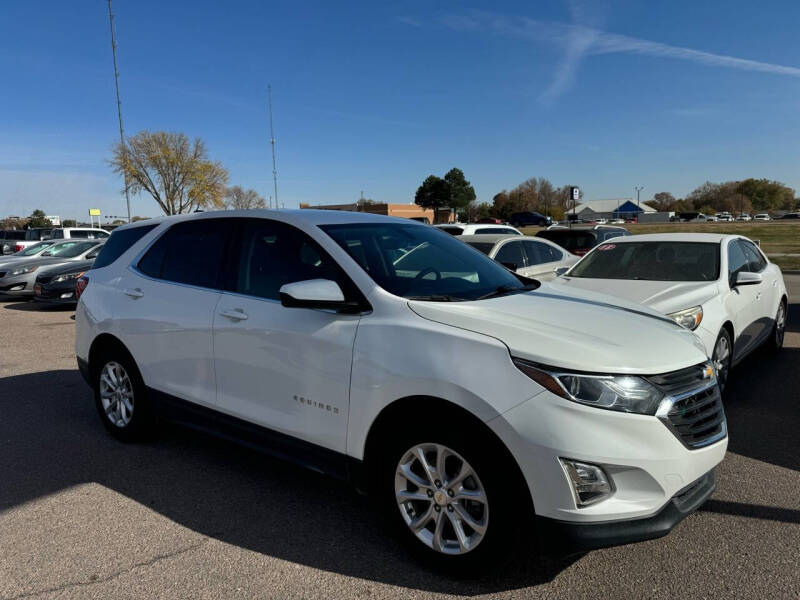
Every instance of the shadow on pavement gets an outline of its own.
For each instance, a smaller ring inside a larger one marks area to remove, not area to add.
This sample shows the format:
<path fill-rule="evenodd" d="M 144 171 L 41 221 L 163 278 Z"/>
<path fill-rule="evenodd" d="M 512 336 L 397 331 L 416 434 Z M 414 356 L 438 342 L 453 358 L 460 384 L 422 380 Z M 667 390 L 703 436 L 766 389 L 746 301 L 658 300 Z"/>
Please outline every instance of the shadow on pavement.
<path fill-rule="evenodd" d="M 703 512 L 709 512 L 754 518 L 758 519 L 800 524 L 800 510 L 789 509 L 759 505 L 725 501 L 711 499 L 702 506 L 699 510 Z"/>
<path fill-rule="evenodd" d="M 75 305 L 70 305 L 54 304 L 43 302 L 39 302 L 32 300 L 25 301 L 25 300 L 14 299 L 12 300 L 6 300 L 2 307 L 2 308 L 7 310 L 28 311 L 38 311 L 45 310 L 66 312 L 75 310 Z"/>
<path fill-rule="evenodd" d="M 431 592 L 472 595 L 523 588 L 548 582 L 577 559 L 538 560 L 531 555 L 512 563 L 490 578 L 473 581 L 457 581 L 429 572 L 407 555 L 405 549 L 390 537 L 367 499 L 356 494 L 347 484 L 290 465 L 215 438 L 176 427 L 165 427 L 159 440 L 142 444 L 122 444 L 107 435 L 96 413 L 91 394 L 76 370 L 62 370 L 0 378 L 0 511 L 81 483 L 95 482 L 120 493 L 198 533 L 257 552 L 336 573 Z"/>

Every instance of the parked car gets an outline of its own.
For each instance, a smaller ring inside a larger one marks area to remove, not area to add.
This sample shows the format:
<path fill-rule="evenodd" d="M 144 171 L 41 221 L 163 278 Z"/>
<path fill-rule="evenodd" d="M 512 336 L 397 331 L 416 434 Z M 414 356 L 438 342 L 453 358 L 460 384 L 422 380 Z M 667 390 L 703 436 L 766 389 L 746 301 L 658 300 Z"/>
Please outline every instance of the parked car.
<path fill-rule="evenodd" d="M 756 214 L 753 218 L 753 220 L 760 221 L 770 221 L 771 219 L 768 213 L 760 213 Z"/>
<path fill-rule="evenodd" d="M 616 219 L 612 219 L 610 222 L 610 224 L 617 225 L 621 225 L 626 223 L 626 221 L 625 219 L 617 218 Z"/>
<path fill-rule="evenodd" d="M 731 222 L 735 220 L 734 216 L 727 212 L 721 212 L 716 215 L 718 221 L 722 221 Z"/>
<path fill-rule="evenodd" d="M 778 218 L 782 219 L 791 220 L 795 220 L 800 219 L 800 213 L 795 212 L 797 213 L 787 213 Z"/>
<path fill-rule="evenodd" d="M 501 219 L 493 217 L 484 217 L 486 218 L 478 219 L 475 223 L 482 224 L 493 224 L 500 225 L 503 223 Z"/>
<path fill-rule="evenodd" d="M 545 227 L 553 223 L 550 216 L 545 216 L 540 213 L 533 211 L 526 211 L 524 212 L 517 212 L 512 214 L 509 220 L 511 225 L 518 228 L 521 227 L 534 226 Z"/>
<path fill-rule="evenodd" d="M 738 215 L 736 218 L 737 221 L 751 221 L 752 219 L 750 215 L 745 213 Z"/>
<path fill-rule="evenodd" d="M 460 236 L 459 240 L 466 243 L 487 255 L 507 268 L 524 276 L 542 281 L 546 281 L 556 277 L 559 269 L 566 269 L 578 261 L 578 257 L 568 252 L 556 244 L 544 239 L 525 236 L 502 234 L 481 234 L 477 235 Z"/>
<path fill-rule="evenodd" d="M 2 250 L 2 254 L 10 254 L 18 252 L 27 247 L 50 237 L 51 228 L 29 228 L 31 229 L 13 230 L 6 230 L 3 234 L 2 243 L 0 243 L 0 250 Z"/>
<path fill-rule="evenodd" d="M 597 221 L 594 222 L 599 225 L 604 225 L 609 223 L 608 219 L 603 218 L 595 220 Z"/>
<path fill-rule="evenodd" d="M 598 246 L 558 280 L 563 286 L 606 293 L 643 304 L 664 314 L 697 334 L 703 342 L 707 353 L 714 361 L 721 387 L 725 387 L 730 369 L 761 344 L 768 342 L 776 349 L 782 348 L 787 316 L 787 292 L 781 272 L 752 241 L 742 236 L 692 233 L 665 233 L 619 238 Z"/>
<path fill-rule="evenodd" d="M 631 235 L 629 231 L 621 227 L 598 225 L 593 227 L 555 227 L 537 232 L 536 236 L 552 241 L 573 254 L 580 256 L 585 254 L 599 243 L 615 237 Z"/>
<path fill-rule="evenodd" d="M 53 267 L 45 266 L 38 270 L 33 289 L 34 300 L 51 304 L 73 305 L 77 304 L 76 283 L 87 271 L 91 269 L 95 259 L 93 259 L 73 261 Z"/>
<path fill-rule="evenodd" d="M 455 224 L 442 224 L 433 226 L 454 236 L 484 234 L 508 234 L 523 235 L 520 231 L 513 227 L 506 225 L 480 224 L 471 224 L 457 223 Z"/>
<path fill-rule="evenodd" d="M 98 240 L 65 240 L 54 244 L 37 256 L 6 263 L 0 269 L 0 299 L 15 297 L 28 298 L 34 295 L 33 289 L 38 269 L 55 266 L 68 262 L 94 258 L 103 242 Z"/>
<path fill-rule="evenodd" d="M 50 234 L 51 239 L 106 239 L 110 236 L 109 232 L 99 228 L 75 227 L 69 227 L 67 228 L 53 228 Z"/>
<path fill-rule="evenodd" d="M 535 282 L 514 273 L 437 229 L 407 220 L 355 212 L 314 210 L 207 212 L 148 220 L 152 228 L 139 237 L 138 224 L 125 225 L 114 232 L 140 238 L 119 247 L 84 277 L 76 314 L 75 345 L 80 371 L 92 387 L 100 420 L 112 435 L 127 442 L 146 437 L 160 418 L 197 425 L 312 468 L 360 482 L 409 546 L 431 564 L 472 574 L 539 540 L 552 549 L 588 549 L 662 536 L 713 493 L 715 468 L 727 448 L 726 424 L 713 368 L 696 336 L 650 309 L 604 296 Z M 708 403 L 700 416 L 691 407 L 699 402 Z"/>
<path fill-rule="evenodd" d="M 705 215 L 705 220 L 708 222 L 716 222 L 719 220 L 717 216 L 718 215 Z"/>
<path fill-rule="evenodd" d="M 12 261 L 24 258 L 29 258 L 37 256 L 50 247 L 55 243 L 55 240 L 45 240 L 26 247 L 19 251 L 12 254 L 0 255 L 0 265 Z"/>

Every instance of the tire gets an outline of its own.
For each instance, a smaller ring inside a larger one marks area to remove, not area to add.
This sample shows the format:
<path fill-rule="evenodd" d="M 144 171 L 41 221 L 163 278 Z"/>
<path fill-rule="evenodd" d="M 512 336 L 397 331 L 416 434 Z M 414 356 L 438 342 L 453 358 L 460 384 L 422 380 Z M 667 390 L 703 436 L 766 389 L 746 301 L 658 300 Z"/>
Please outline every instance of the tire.
<path fill-rule="evenodd" d="M 476 577 L 501 565 L 509 559 L 528 531 L 526 524 L 533 528 L 534 516 L 528 490 L 514 465 L 502 464 L 511 459 L 509 453 L 494 449 L 496 442 L 473 426 L 458 427 L 451 422 L 441 427 L 407 427 L 408 432 L 395 434 L 385 442 L 377 476 L 378 502 L 386 520 L 412 554 L 428 567 L 459 577 Z M 420 450 L 431 470 L 429 477 L 425 477 L 420 456 Z M 444 456 L 444 469 L 440 469 L 438 459 Z M 448 488 L 448 483 L 464 478 Z M 460 535 L 456 531 L 456 522 L 460 524 Z"/>
<path fill-rule="evenodd" d="M 712 359 L 715 365 L 721 393 L 724 393 L 730 373 L 733 353 L 733 344 L 730 334 L 727 329 L 722 328 L 715 342 Z"/>
<path fill-rule="evenodd" d="M 787 305 L 785 299 L 782 299 L 776 312 L 775 320 L 773 325 L 770 346 L 771 350 L 776 352 L 780 351 L 783 346 L 785 334 L 787 315 Z"/>
<path fill-rule="evenodd" d="M 111 349 L 100 357 L 96 365 L 92 365 L 92 379 L 96 406 L 100 419 L 107 431 L 116 438 L 125 442 L 140 441 L 151 438 L 155 430 L 156 419 L 147 395 L 147 391 L 137 367 L 128 353 L 120 349 Z"/>

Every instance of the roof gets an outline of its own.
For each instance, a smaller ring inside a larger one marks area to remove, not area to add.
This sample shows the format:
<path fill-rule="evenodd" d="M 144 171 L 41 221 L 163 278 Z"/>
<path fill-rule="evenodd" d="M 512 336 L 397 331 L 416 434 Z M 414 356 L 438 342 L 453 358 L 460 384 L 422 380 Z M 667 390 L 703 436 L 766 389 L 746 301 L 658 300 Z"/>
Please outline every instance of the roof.
<path fill-rule="evenodd" d="M 703 233 L 658 233 L 656 234 L 641 234 L 629 236 L 622 238 L 615 238 L 615 243 L 638 242 L 662 241 L 685 242 L 704 242 L 719 243 L 727 239 L 734 238 L 739 238 L 744 236 L 729 234 Z"/>
<path fill-rule="evenodd" d="M 595 212 L 602 213 L 612 213 L 617 211 L 618 207 L 622 207 L 626 203 L 636 204 L 635 200 L 631 198 L 612 198 L 610 199 L 601 199 L 585 201 L 575 207 L 575 212 L 579 212 L 587 208 Z M 638 205 L 642 211 L 646 213 L 654 213 L 658 211 L 642 202 Z"/>
<path fill-rule="evenodd" d="M 495 243 L 507 239 L 512 239 L 519 240 L 529 236 L 522 236 L 515 234 L 473 234 L 469 235 L 463 235 L 458 237 L 459 240 L 467 243 L 471 242 L 488 243 Z"/>

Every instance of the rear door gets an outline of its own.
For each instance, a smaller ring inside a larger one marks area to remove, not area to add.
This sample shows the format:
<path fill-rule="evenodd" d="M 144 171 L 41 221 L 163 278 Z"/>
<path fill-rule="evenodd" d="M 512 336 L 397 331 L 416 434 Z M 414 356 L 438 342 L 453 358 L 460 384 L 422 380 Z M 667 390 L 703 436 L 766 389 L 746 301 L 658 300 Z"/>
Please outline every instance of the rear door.
<path fill-rule="evenodd" d="M 510 239 L 503 242 L 493 258 L 504 266 L 511 270 L 522 273 L 526 267 L 526 258 L 521 240 Z"/>
<path fill-rule="evenodd" d="M 289 224 L 265 219 L 243 219 L 235 238 L 233 276 L 215 310 L 213 339 L 218 395 L 218 410 L 278 432 L 339 452 L 345 452 L 349 402 L 349 390 L 353 345 L 360 316 L 339 314 L 334 311 L 283 307 L 278 292 L 285 283 L 316 279 L 329 279 L 337 282 L 350 299 L 356 288 L 336 263 L 310 236 Z"/>
<path fill-rule="evenodd" d="M 525 250 L 527 261 L 527 267 L 520 272 L 525 276 L 545 281 L 553 279 L 556 275 L 557 269 L 561 266 L 564 256 L 563 252 L 545 243 L 532 240 L 524 240 L 523 245 Z"/>
<path fill-rule="evenodd" d="M 212 332 L 213 313 L 220 298 L 220 269 L 228 240 L 231 219 L 206 219 L 178 222 L 160 236 L 131 268 L 124 271 L 115 289 L 118 299 L 115 303 L 115 318 L 121 338 L 130 350 L 140 369 L 146 385 L 175 397 L 210 407 L 216 404 L 216 384 L 213 365 Z"/>

